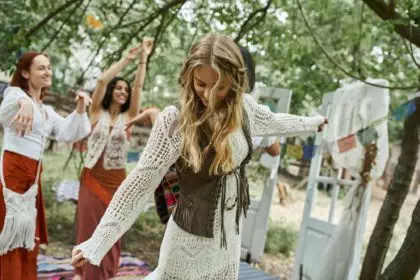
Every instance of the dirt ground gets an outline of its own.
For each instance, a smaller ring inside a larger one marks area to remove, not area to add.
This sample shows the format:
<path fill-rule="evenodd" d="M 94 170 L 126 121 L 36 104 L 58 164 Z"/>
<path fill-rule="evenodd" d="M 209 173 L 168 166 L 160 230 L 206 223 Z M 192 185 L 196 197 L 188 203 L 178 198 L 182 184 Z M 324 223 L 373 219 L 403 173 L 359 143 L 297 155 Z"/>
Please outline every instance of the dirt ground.
<path fill-rule="evenodd" d="M 277 191 L 275 190 L 272 203 L 270 215 L 271 220 L 275 222 L 285 223 L 294 225 L 298 230 L 302 220 L 305 198 L 305 191 L 301 190 L 291 189 L 291 193 L 285 206 L 280 205 L 278 199 Z M 411 215 L 420 196 L 409 193 L 400 212 L 400 216 L 395 228 L 393 238 L 387 256 L 384 268 L 391 261 L 398 251 L 405 237 L 405 234 L 411 221 Z M 260 266 L 268 273 L 279 276 L 281 280 L 286 280 L 291 279 L 291 275 L 293 267 L 294 256 L 293 255 L 288 258 L 281 256 L 277 256 L 265 254 Z M 373 188 L 372 193 L 372 199 L 370 205 L 366 224 L 365 239 L 363 250 L 365 250 L 368 243 L 374 227 L 384 199 L 386 195 L 386 190 L 378 186 Z M 324 192 L 319 192 L 315 203 L 314 216 L 324 219 L 327 219 L 329 212 L 331 198 Z M 279 181 L 285 182 L 291 185 L 297 183 L 290 178 L 279 175 Z M 338 221 L 341 215 L 343 198 L 341 199 L 337 209 L 337 214 L 334 220 Z M 420 279 L 419 273 L 415 279 Z"/>

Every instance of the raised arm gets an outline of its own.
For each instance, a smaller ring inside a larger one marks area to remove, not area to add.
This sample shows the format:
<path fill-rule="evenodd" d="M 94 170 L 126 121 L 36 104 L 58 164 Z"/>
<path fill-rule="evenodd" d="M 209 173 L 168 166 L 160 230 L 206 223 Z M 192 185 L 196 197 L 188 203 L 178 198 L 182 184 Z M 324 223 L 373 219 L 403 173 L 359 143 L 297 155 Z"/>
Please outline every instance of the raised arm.
<path fill-rule="evenodd" d="M 158 117 L 154 126 L 147 144 L 135 169 L 131 172 L 118 189 L 99 224 L 96 229 L 91 238 L 75 247 L 73 254 L 72 264 L 77 266 L 83 258 L 95 265 L 99 265 L 103 257 L 113 245 L 132 225 L 142 210 L 149 196 L 156 188 L 170 166 L 177 160 L 180 155 L 180 138 L 178 133 L 174 133 L 177 124 L 178 112 L 174 106 L 169 106 Z"/>
<path fill-rule="evenodd" d="M 153 45 L 153 40 L 149 38 L 144 38 L 143 40 L 141 52 L 136 74 L 133 88 L 133 92 L 131 96 L 131 100 L 130 107 L 128 111 L 128 116 L 129 114 L 130 119 L 135 117 L 138 114 L 141 107 L 141 95 L 144 83 L 146 73 L 147 59 L 151 52 Z"/>
<path fill-rule="evenodd" d="M 118 62 L 114 64 L 108 69 L 102 73 L 98 80 L 94 91 L 92 97 L 92 105 L 90 108 L 90 117 L 92 122 L 95 122 L 98 116 L 101 109 L 101 104 L 104 98 L 107 86 L 110 81 L 118 75 L 118 73 L 122 71 L 131 61 L 135 59 L 139 51 L 141 46 L 140 45 L 133 48 Z"/>
<path fill-rule="evenodd" d="M 32 128 L 33 112 L 33 103 L 25 92 L 21 89 L 17 87 L 8 87 L 4 92 L 4 97 L 2 102 L 0 105 L 0 123 L 4 126 L 13 126 L 16 130 L 17 134 L 22 135 L 30 133 Z"/>
<path fill-rule="evenodd" d="M 319 131 L 326 122 L 326 118 L 322 116 L 310 117 L 305 117 L 282 113 L 274 113 L 266 106 L 258 104 L 250 95 L 244 94 L 245 109 L 247 110 L 250 121 L 251 135 L 254 136 L 297 136 Z"/>

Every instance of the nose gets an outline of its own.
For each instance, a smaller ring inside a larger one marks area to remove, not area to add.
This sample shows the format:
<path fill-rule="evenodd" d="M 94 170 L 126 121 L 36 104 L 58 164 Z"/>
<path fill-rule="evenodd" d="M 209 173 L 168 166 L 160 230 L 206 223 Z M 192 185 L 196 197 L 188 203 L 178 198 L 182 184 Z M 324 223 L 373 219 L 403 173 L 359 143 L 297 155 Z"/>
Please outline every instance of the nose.
<path fill-rule="evenodd" d="M 209 100 L 211 89 L 212 91 L 212 88 L 206 87 L 206 89 L 204 91 L 204 98 L 207 100 Z"/>

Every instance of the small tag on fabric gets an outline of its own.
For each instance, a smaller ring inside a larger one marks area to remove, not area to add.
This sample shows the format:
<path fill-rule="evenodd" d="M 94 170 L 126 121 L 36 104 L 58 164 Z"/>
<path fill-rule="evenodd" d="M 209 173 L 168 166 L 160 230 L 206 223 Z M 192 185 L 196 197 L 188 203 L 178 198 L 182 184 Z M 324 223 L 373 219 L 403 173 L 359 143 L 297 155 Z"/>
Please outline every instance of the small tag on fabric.
<path fill-rule="evenodd" d="M 374 127 L 367 127 L 367 128 L 360 130 L 357 134 L 358 138 L 360 142 L 363 146 L 367 146 L 367 145 L 372 143 L 378 139 L 379 137 L 378 133 Z"/>
<path fill-rule="evenodd" d="M 352 134 L 344 138 L 337 140 L 338 148 L 339 146 L 339 151 L 340 153 L 344 153 L 353 149 L 356 148 L 356 135 L 354 134 Z"/>
<path fill-rule="evenodd" d="M 292 158 L 298 159 L 302 159 L 303 155 L 303 147 L 299 145 L 287 145 L 287 155 Z"/>

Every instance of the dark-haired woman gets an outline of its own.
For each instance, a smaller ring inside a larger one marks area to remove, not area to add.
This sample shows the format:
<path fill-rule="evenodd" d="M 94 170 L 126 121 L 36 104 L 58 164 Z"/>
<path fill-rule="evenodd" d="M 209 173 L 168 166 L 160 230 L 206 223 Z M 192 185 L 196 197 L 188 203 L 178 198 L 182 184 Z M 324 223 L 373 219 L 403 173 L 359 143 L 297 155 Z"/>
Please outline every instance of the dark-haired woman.
<path fill-rule="evenodd" d="M 255 148 L 259 147 L 263 147 L 266 153 L 274 157 L 280 154 L 280 145 L 277 141 L 277 137 L 269 136 L 271 137 L 252 137 L 253 147 Z M 239 46 L 244 62 L 247 74 L 248 80 L 248 84 L 249 92 L 247 93 L 252 93 L 255 87 L 256 77 L 255 68 L 255 64 L 251 54 L 248 49 L 242 46 Z"/>
<path fill-rule="evenodd" d="M 88 139 L 88 148 L 84 169 L 81 176 L 81 186 L 79 194 L 77 213 L 77 243 L 83 242 L 90 237 L 103 215 L 115 192 L 126 176 L 125 168 L 129 134 L 124 128 L 125 123 L 139 113 L 140 97 L 145 76 L 147 58 L 152 48 L 153 41 L 145 38 L 141 46 L 131 49 L 126 56 L 103 73 L 97 82 L 92 98 L 93 102 L 90 111 L 90 118 L 92 126 L 92 132 Z M 93 279 L 97 280 L 108 279 L 116 275 L 118 271 L 121 245 L 120 241 L 115 244 L 104 258 L 100 267 L 87 264 L 76 270 L 76 279 Z M 125 79 L 116 76 L 120 71 L 137 58 L 139 51 L 140 55 L 133 90 Z"/>
<path fill-rule="evenodd" d="M 37 280 L 37 258 L 39 245 L 48 243 L 47 230 L 41 185 L 42 159 L 45 141 L 47 136 L 54 135 L 58 141 L 73 142 L 82 139 L 90 133 L 91 128 L 85 107 L 92 101 L 89 96 L 81 92 L 76 95 L 77 107 L 75 111 L 65 118 L 57 114 L 51 106 L 45 106 L 42 100 L 47 89 L 51 86 L 53 74 L 48 56 L 38 52 L 26 52 L 19 59 L 10 86 L 4 91 L 4 98 L 0 107 L 0 121 L 4 129 L 3 144 L 0 159 L 0 280 Z"/>

